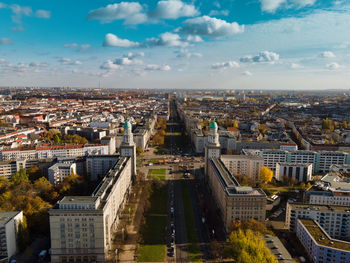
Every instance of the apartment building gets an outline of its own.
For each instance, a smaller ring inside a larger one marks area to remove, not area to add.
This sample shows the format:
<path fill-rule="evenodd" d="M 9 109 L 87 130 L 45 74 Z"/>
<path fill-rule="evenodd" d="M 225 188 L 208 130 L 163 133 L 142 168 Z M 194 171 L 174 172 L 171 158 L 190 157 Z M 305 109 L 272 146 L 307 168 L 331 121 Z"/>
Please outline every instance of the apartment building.
<path fill-rule="evenodd" d="M 257 155 L 264 158 L 264 165 L 270 169 L 275 170 L 277 163 L 292 163 L 313 164 L 313 173 L 326 173 L 330 171 L 330 166 L 335 164 L 340 165 L 346 164 L 350 164 L 350 154 L 345 152 L 321 151 L 318 152 L 314 151 L 306 151 L 302 150 L 296 151 L 270 150 L 256 150 L 244 149 L 243 152 L 247 155 Z"/>
<path fill-rule="evenodd" d="M 350 241 L 350 211 L 349 207 L 341 206 L 316 205 L 296 203 L 287 203 L 286 214 L 286 219 L 285 224 L 289 227 L 290 231 L 296 231 L 296 225 L 298 219 L 304 219 L 315 220 L 332 238 Z"/>
<path fill-rule="evenodd" d="M 119 157 L 118 155 L 96 155 L 92 156 L 87 156 L 86 159 L 86 166 L 87 176 L 91 179 L 89 180 L 95 181 L 100 178 L 104 176 L 109 170 L 118 161 Z"/>
<path fill-rule="evenodd" d="M 221 155 L 221 160 L 233 176 L 234 175 L 243 175 L 248 177 L 252 179 L 253 180 L 259 180 L 260 169 L 263 167 L 264 163 L 264 159 L 260 157 L 256 156 L 236 155 Z"/>
<path fill-rule="evenodd" d="M 51 262 L 105 262 L 107 253 L 111 246 L 112 234 L 116 229 L 118 224 L 120 215 L 131 186 L 131 168 L 132 162 L 130 157 L 120 157 L 118 161 L 97 187 L 91 196 L 66 196 L 60 201 L 49 211 L 50 219 L 51 247 L 52 251 L 51 258 Z"/>
<path fill-rule="evenodd" d="M 90 196 L 66 196 L 53 207 L 49 212 L 51 240 L 51 247 L 52 251 L 51 258 L 51 263 L 74 262 L 92 262 L 101 263 L 107 261 L 108 253 L 111 248 L 113 232 L 117 229 L 119 218 L 131 188 L 132 184 L 132 178 L 135 174 L 136 170 L 136 147 L 133 141 L 130 122 L 127 120 L 124 125 L 123 143 L 120 150 L 121 155 Z"/>
<path fill-rule="evenodd" d="M 0 212 L 0 262 L 8 262 L 11 257 L 18 251 L 17 242 L 17 236 L 18 226 L 23 219 L 23 215 L 22 211 L 13 211 L 9 212 Z"/>
<path fill-rule="evenodd" d="M 276 163 L 276 165 L 275 176 L 276 180 L 281 181 L 285 178 L 283 177 L 291 178 L 296 180 L 299 182 L 307 182 L 312 180 L 312 164 L 306 163 Z"/>
<path fill-rule="evenodd" d="M 335 239 L 329 236 L 327 232 L 321 227 L 321 225 L 314 220 L 298 219 L 296 226 L 296 234 L 301 243 L 305 249 L 311 262 L 316 263 L 346 263 L 350 262 L 350 242 Z"/>
<path fill-rule="evenodd" d="M 215 121 L 212 121 L 210 125 L 210 132 L 208 138 L 208 142 L 205 148 L 205 174 L 215 200 L 220 210 L 223 221 L 227 231 L 234 220 L 245 220 L 254 219 L 261 222 L 265 222 L 266 206 L 266 194 L 260 189 L 255 189 L 251 187 L 242 187 L 228 169 L 220 158 L 220 151 L 219 136 L 217 131 L 218 127 Z"/>
<path fill-rule="evenodd" d="M 74 157 L 92 155 L 100 155 L 109 153 L 109 149 L 108 145 L 94 145 L 70 144 L 66 144 L 64 145 L 46 146 L 42 146 L 34 148 L 24 148 L 2 149 L 0 152 L 0 156 L 1 160 L 12 160 L 23 159 L 30 160 L 41 159 L 45 159 L 59 157 Z"/>
<path fill-rule="evenodd" d="M 76 164 L 74 163 L 57 163 L 48 168 L 48 178 L 50 183 L 54 185 L 60 184 L 64 179 L 72 174 L 76 174 L 77 173 L 76 168 Z"/>
<path fill-rule="evenodd" d="M 310 204 L 333 205 L 346 206 L 350 206 L 350 185 L 349 178 L 345 177 L 342 177 L 339 173 L 335 172 L 331 172 L 324 176 L 311 187 L 305 194 L 306 199 Z"/>

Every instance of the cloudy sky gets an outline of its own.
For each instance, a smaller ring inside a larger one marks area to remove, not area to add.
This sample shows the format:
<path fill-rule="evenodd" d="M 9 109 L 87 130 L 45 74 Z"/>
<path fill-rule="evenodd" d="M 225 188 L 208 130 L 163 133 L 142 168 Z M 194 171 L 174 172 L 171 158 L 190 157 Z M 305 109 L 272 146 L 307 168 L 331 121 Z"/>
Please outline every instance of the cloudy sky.
<path fill-rule="evenodd" d="M 0 86 L 47 86 L 98 87 L 100 81 L 102 87 L 115 88 L 173 88 L 238 89 L 346 89 L 350 89 L 350 0 L 191 0 L 145 0 L 141 1 L 79 0 L 39 0 L 25 1 L 0 1 Z"/>

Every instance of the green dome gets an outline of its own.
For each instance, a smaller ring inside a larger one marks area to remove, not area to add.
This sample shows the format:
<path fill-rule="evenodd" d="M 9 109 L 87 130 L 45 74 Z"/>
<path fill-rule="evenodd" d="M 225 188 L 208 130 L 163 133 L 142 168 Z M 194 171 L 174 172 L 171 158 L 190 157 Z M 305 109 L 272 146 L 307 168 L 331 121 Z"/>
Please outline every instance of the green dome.
<path fill-rule="evenodd" d="M 210 124 L 210 129 L 218 129 L 218 126 L 216 122 L 214 121 L 216 120 L 212 120 L 212 122 Z"/>
<path fill-rule="evenodd" d="M 123 125 L 124 129 L 125 130 L 132 129 L 132 126 L 128 118 L 127 118 L 125 122 L 124 123 L 124 127 Z"/>

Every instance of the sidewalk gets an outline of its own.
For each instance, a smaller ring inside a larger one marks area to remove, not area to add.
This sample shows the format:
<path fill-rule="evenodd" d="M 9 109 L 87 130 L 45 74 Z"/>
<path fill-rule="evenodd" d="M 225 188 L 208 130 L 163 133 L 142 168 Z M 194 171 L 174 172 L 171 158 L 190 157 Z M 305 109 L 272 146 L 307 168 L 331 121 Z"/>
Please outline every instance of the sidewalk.
<path fill-rule="evenodd" d="M 135 260 L 136 256 L 135 253 L 137 248 L 138 240 L 139 227 L 141 224 L 143 209 L 144 202 L 141 200 L 145 200 L 143 188 L 141 188 L 141 194 L 139 194 L 137 199 L 135 203 L 136 203 L 137 207 L 132 222 L 132 224 L 128 224 L 126 227 L 127 233 L 127 239 L 122 243 L 124 243 L 118 253 L 119 253 L 118 258 L 119 262 L 138 262 Z"/>

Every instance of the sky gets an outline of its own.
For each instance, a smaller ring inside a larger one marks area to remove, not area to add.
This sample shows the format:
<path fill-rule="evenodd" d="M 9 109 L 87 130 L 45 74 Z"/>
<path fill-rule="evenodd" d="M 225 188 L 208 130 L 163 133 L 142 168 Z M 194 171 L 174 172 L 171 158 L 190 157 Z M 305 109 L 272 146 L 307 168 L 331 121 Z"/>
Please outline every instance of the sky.
<path fill-rule="evenodd" d="M 138 89 L 267 89 L 291 90 L 350 89 L 350 0 L 160 0 L 126 1 L 94 0 L 59 0 L 0 1 L 0 86 L 71 87 Z"/>

